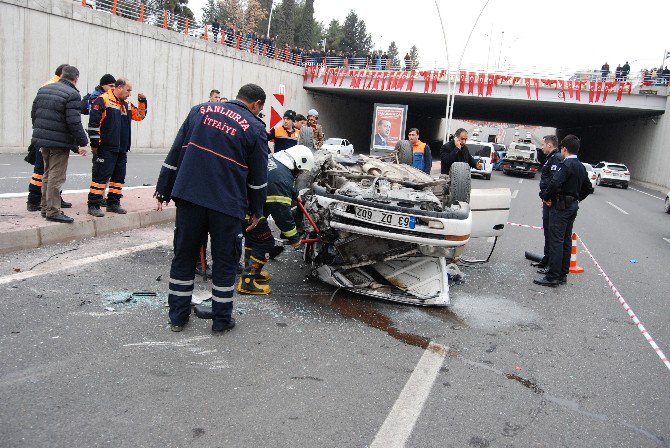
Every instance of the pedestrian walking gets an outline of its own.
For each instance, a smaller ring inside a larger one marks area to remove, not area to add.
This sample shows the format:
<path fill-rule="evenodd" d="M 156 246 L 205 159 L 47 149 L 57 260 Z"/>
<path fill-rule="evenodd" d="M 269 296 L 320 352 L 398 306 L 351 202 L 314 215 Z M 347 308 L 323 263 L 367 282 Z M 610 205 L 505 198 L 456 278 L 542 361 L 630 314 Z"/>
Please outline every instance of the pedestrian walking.
<path fill-rule="evenodd" d="M 88 130 L 93 154 L 92 179 L 88 196 L 88 214 L 99 218 L 105 215 L 100 208 L 103 201 L 103 195 L 108 181 L 109 188 L 106 204 L 106 211 L 119 214 L 128 213 L 120 204 L 126 174 L 127 154 L 131 145 L 131 120 L 142 121 L 147 115 L 147 99 L 143 93 L 138 93 L 138 107 L 127 101 L 132 91 L 132 84 L 128 79 L 120 78 L 115 82 L 115 87 L 97 98 L 93 104 L 90 115 Z"/>
<path fill-rule="evenodd" d="M 28 187 L 27 211 L 34 212 L 41 211 L 42 185 L 43 185 L 44 165 L 41 150 L 31 142 L 28 150 L 29 154 L 27 160 L 34 166 Z M 53 76 L 41 86 L 45 86 L 59 81 L 61 77 L 63 68 L 69 64 L 62 64 L 57 67 Z M 72 204 L 63 200 L 61 194 L 61 208 L 71 208 Z"/>
<path fill-rule="evenodd" d="M 554 135 L 548 135 L 543 138 L 543 145 L 542 150 L 546 157 L 546 159 L 540 171 L 541 176 L 539 184 L 539 196 L 542 198 L 548 187 L 551 180 L 559 165 L 563 161 L 563 157 L 558 147 L 558 138 Z M 544 236 L 544 245 L 543 258 L 538 262 L 530 264 L 539 268 L 538 273 L 546 274 L 548 272 L 549 258 L 549 239 L 550 223 L 549 218 L 550 207 L 542 200 L 542 221 Z"/>
<path fill-rule="evenodd" d="M 571 252 L 573 227 L 579 207 L 579 202 L 584 200 L 593 190 L 584 166 L 577 157 L 580 147 L 580 140 L 575 135 L 568 135 L 560 142 L 561 152 L 564 159 L 557 167 L 548 186 L 542 194 L 543 201 L 549 208 L 549 268 L 544 276 L 534 280 L 534 283 L 544 286 L 557 286 L 567 282 Z"/>
<path fill-rule="evenodd" d="M 409 141 L 412 146 L 412 154 L 413 159 L 412 166 L 428 174 L 430 174 L 432 167 L 432 156 L 430 148 L 427 144 L 419 140 L 419 131 L 416 127 L 409 130 L 408 137 Z"/>
<path fill-rule="evenodd" d="M 468 137 L 468 133 L 464 128 L 459 128 L 455 133 L 453 139 L 451 139 L 441 147 L 440 153 L 441 163 L 441 174 L 449 174 L 452 165 L 456 162 L 463 162 L 468 163 L 469 166 L 478 170 L 481 170 L 481 161 L 475 161 L 468 149 L 466 145 Z"/>
<path fill-rule="evenodd" d="M 82 125 L 80 110 L 81 104 L 81 96 L 75 86 L 79 77 L 79 72 L 77 68 L 69 65 L 63 68 L 59 81 L 45 85 L 39 89 L 32 106 L 31 117 L 33 127 L 32 142 L 41 152 L 44 164 L 44 172 L 42 180 L 41 213 L 47 220 L 65 223 L 71 223 L 75 220 L 61 212 L 61 190 L 65 181 L 70 151 L 77 152 L 81 155 L 86 155 L 87 151 L 88 139 Z"/>
<path fill-rule="evenodd" d="M 269 285 L 270 274 L 262 269 L 268 261 L 270 254 L 273 250 L 275 241 L 267 219 L 271 216 L 282 235 L 295 248 L 300 247 L 300 236 L 291 209 L 298 196 L 295 186 L 296 179 L 301 172 L 311 172 L 314 166 L 314 157 L 312 151 L 307 147 L 297 145 L 275 154 L 268 164 L 267 197 L 264 209 L 263 217 L 255 228 L 245 233 L 245 270 L 240 279 L 237 286 L 237 291 L 242 294 L 259 295 L 266 295 L 272 291 Z"/>
<path fill-rule="evenodd" d="M 206 103 L 193 107 L 181 127 L 161 169 L 155 192 L 159 210 L 172 199 L 177 207 L 174 241 L 174 257 L 171 264 L 168 302 L 171 331 L 181 331 L 189 320 L 195 273 L 195 265 L 203 234 L 211 235 L 212 270 L 212 334 L 220 334 L 234 327 L 236 322 L 232 315 L 236 273 L 241 248 L 237 237 L 247 214 L 250 222 L 246 227 L 247 233 L 254 229 L 262 217 L 266 198 L 268 155 L 267 136 L 264 123 L 257 117 L 265 105 L 266 95 L 262 88 L 253 84 L 247 84 L 240 89 L 235 100 L 224 103 Z"/>

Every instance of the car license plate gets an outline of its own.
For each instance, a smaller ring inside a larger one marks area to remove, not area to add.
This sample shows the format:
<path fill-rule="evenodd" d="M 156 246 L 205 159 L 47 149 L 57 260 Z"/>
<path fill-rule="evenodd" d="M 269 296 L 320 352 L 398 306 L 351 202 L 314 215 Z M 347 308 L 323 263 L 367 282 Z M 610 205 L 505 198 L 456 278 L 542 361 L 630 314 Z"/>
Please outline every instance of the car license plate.
<path fill-rule="evenodd" d="M 396 227 L 414 229 L 416 224 L 416 218 L 413 216 L 397 214 L 359 207 L 356 207 L 355 216 L 360 219 L 371 222 L 383 224 Z"/>

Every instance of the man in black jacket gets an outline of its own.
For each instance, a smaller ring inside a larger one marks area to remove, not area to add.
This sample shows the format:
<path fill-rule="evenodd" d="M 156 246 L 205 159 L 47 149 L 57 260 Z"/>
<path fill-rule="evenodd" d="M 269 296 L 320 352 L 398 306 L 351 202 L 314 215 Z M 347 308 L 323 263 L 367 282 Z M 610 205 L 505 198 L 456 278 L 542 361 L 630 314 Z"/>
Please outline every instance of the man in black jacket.
<path fill-rule="evenodd" d="M 460 128 L 454 133 L 454 138 L 442 146 L 440 151 L 441 163 L 441 174 L 449 174 L 451 166 L 456 162 L 463 162 L 468 163 L 470 167 L 480 170 L 481 168 L 481 161 L 475 161 L 465 144 L 468 138 L 468 133 L 464 128 Z"/>
<path fill-rule="evenodd" d="M 44 173 L 42 181 L 42 189 L 41 206 L 42 214 L 47 220 L 68 223 L 74 222 L 73 218 L 66 216 L 61 210 L 61 203 L 60 192 L 65 181 L 69 155 L 69 151 L 77 152 L 82 156 L 87 154 L 88 139 L 82 124 L 80 112 L 81 102 L 81 96 L 75 86 L 78 80 L 79 72 L 77 68 L 72 66 L 63 67 L 61 79 L 57 82 L 46 85 L 40 88 L 32 105 L 31 116 L 33 127 L 32 143 L 40 149 L 44 163 Z"/>

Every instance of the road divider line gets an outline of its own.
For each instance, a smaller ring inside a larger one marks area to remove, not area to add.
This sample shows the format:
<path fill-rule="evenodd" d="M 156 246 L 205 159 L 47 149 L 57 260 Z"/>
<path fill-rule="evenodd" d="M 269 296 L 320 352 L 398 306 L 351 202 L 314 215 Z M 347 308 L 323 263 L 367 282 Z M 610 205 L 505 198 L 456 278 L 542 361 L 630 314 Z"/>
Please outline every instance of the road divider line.
<path fill-rule="evenodd" d="M 618 206 L 614 204 L 611 202 L 607 201 L 608 204 L 622 213 L 626 215 L 628 215 L 628 212 L 627 212 Z"/>
<path fill-rule="evenodd" d="M 524 179 L 520 179 L 519 182 L 519 184 L 522 184 Z"/>
<path fill-rule="evenodd" d="M 20 193 L 4 193 L 0 194 L 0 199 L 10 198 L 14 198 L 27 197 L 29 192 L 22 192 Z M 62 191 L 62 194 L 67 194 L 88 193 L 89 191 L 88 187 L 87 189 L 73 190 L 68 190 Z M 155 184 L 150 186 L 146 186 L 124 187 L 123 189 L 124 191 L 129 190 L 142 189 L 155 188 Z"/>
<path fill-rule="evenodd" d="M 514 199 L 516 198 L 519 192 L 518 188 L 517 190 L 514 190 L 511 195 L 511 198 Z"/>
<path fill-rule="evenodd" d="M 670 362 L 667 357 L 659 347 L 651 336 L 650 332 L 646 329 L 632 309 L 627 303 L 606 273 L 604 271 L 592 254 L 579 235 L 576 235 L 582 246 L 591 259 L 622 306 L 624 310 L 636 325 L 638 329 L 645 338 L 668 369 L 670 371 Z"/>
<path fill-rule="evenodd" d="M 664 198 L 659 197 L 643 191 L 632 187 L 629 187 L 629 189 L 633 190 L 651 197 L 659 200 L 664 201 Z"/>
<path fill-rule="evenodd" d="M 419 417 L 431 390 L 434 382 L 447 355 L 449 349 L 445 346 L 431 342 L 426 349 L 379 430 L 370 446 L 372 448 L 381 448 L 404 447 Z"/>
<path fill-rule="evenodd" d="M 508 225 L 517 227 L 534 229 L 537 230 L 543 230 L 543 227 L 534 226 L 530 225 L 520 224 L 511 222 L 507 222 Z"/>
<path fill-rule="evenodd" d="M 105 260 L 120 257 L 134 253 L 152 249 L 170 244 L 170 240 L 163 240 L 155 242 L 148 243 L 132 247 L 121 249 L 71 261 L 49 265 L 44 264 L 42 268 L 34 270 L 22 272 L 5 276 L 0 278 L 0 285 L 19 281 L 38 276 L 55 273 L 61 271 L 79 267 Z"/>

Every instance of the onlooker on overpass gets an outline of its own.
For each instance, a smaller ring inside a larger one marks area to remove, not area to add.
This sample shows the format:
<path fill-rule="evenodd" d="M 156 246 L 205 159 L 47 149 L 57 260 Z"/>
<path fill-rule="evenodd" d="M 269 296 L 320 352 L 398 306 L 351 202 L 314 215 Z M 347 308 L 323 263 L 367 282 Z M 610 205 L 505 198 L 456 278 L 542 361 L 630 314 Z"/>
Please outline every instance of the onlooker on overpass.
<path fill-rule="evenodd" d="M 72 223 L 74 219 L 65 215 L 61 210 L 61 190 L 66 178 L 66 174 L 70 150 L 85 156 L 87 152 L 88 139 L 82 125 L 80 110 L 81 104 L 81 97 L 75 86 L 79 77 L 79 72 L 77 68 L 69 65 L 62 69 L 61 78 L 58 82 L 48 84 L 40 88 L 32 106 L 31 116 L 33 127 L 32 141 L 41 151 L 44 163 L 44 170 L 41 203 L 42 214 L 47 220 L 66 223 Z"/>
<path fill-rule="evenodd" d="M 218 37 L 220 30 L 221 26 L 217 19 L 215 18 L 211 26 L 212 27 L 213 39 L 214 42 L 218 42 Z"/>
<path fill-rule="evenodd" d="M 626 62 L 622 67 L 622 76 L 624 81 L 627 80 L 628 77 L 630 72 L 630 66 L 627 60 Z"/>
<path fill-rule="evenodd" d="M 606 61 L 601 68 L 602 81 L 603 80 L 604 82 L 607 78 L 610 72 L 610 68 L 608 63 Z"/>

